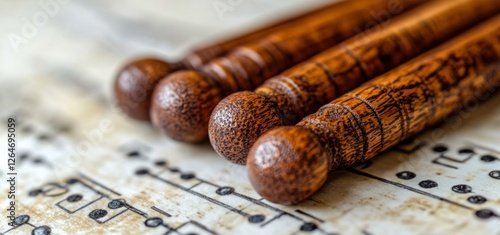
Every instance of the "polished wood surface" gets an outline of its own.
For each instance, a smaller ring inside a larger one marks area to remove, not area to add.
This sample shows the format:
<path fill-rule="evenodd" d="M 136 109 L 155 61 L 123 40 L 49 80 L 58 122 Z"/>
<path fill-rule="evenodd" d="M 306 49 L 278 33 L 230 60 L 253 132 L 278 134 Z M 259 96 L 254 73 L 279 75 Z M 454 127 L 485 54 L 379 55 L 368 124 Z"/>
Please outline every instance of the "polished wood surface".
<path fill-rule="evenodd" d="M 211 44 L 195 50 L 187 55 L 184 59 L 178 62 L 167 62 L 157 58 L 141 58 L 133 60 L 121 68 L 115 79 L 114 87 L 115 99 L 117 104 L 125 114 L 136 120 L 149 121 L 150 119 L 149 109 L 151 96 L 154 88 L 161 79 L 173 72 L 184 69 L 199 69 L 206 63 L 212 59 L 225 54 L 235 47 L 256 41 L 270 34 L 302 23 L 319 14 L 324 14 L 336 8 L 336 3 L 325 6 L 321 9 L 308 12 L 292 18 L 286 19 L 276 23 L 233 38 Z"/>
<path fill-rule="evenodd" d="M 156 87 L 152 98 L 151 113 L 153 125 L 174 139 L 187 142 L 199 142 L 205 140 L 208 135 L 208 123 L 211 111 L 220 100 L 226 96 L 237 91 L 254 89 L 268 78 L 340 42 L 357 33 L 357 29 L 364 29 L 368 25 L 377 25 L 377 20 L 381 18 L 377 13 L 391 11 L 396 15 L 425 1 L 423 0 L 397 1 L 396 7 L 391 0 L 372 0 L 368 1 L 347 1 L 339 3 L 337 7 L 316 15 L 305 22 L 278 32 L 272 33 L 257 42 L 236 48 L 225 56 L 216 59 L 207 64 L 197 73 L 189 72 L 177 72 L 162 80 Z M 198 83 L 203 84 L 198 87 L 191 86 Z"/>
<path fill-rule="evenodd" d="M 492 7 L 490 0 L 460 0 L 456 1 L 437 1 L 426 4 L 394 20 L 389 24 L 374 31 L 361 34 L 302 63 L 267 81 L 253 92 L 241 92 L 233 94 L 221 101 L 214 110 L 209 125 L 209 134 L 212 145 L 219 154 L 234 163 L 245 164 L 249 150 L 259 136 L 273 128 L 285 125 L 294 125 L 307 115 L 315 112 L 318 108 L 354 88 L 450 38 L 458 33 L 495 14 L 500 12 L 500 4 Z"/>
<path fill-rule="evenodd" d="M 317 112 L 306 117 L 293 127 L 282 127 L 272 130 L 260 137 L 251 149 L 247 163 L 251 182 L 257 192 L 270 201 L 285 204 L 292 204 L 308 198 L 322 186 L 326 179 L 329 171 L 348 167 L 367 160 L 427 128 L 438 123 L 464 105 L 486 99 L 500 86 L 500 15 L 435 49 L 363 85 L 320 108 Z"/>

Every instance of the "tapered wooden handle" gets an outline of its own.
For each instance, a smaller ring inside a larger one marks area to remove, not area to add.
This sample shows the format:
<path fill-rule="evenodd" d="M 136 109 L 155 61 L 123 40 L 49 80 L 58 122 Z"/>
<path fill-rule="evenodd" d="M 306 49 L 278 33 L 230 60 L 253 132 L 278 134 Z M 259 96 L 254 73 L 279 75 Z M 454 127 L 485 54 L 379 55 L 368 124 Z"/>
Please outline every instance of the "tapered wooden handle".
<path fill-rule="evenodd" d="M 197 70 L 214 58 L 224 55 L 233 48 L 257 41 L 271 34 L 291 27 L 295 27 L 302 24 L 302 22 L 308 21 L 309 18 L 314 18 L 320 15 L 329 14 L 338 7 L 336 1 L 331 1 L 332 3 L 316 10 L 311 11 L 289 18 L 279 21 L 266 27 L 259 28 L 253 31 L 225 40 L 209 44 L 195 50 L 187 55 L 182 61 L 185 68 Z"/>
<path fill-rule="evenodd" d="M 399 1 L 395 11 L 390 0 L 372 0 L 368 1 L 345 1 L 340 3 L 334 8 L 310 18 L 299 25 L 281 30 L 268 35 L 257 42 L 248 44 L 234 49 L 225 56 L 216 59 L 205 65 L 198 73 L 186 72 L 173 74 L 159 83 L 152 98 L 152 105 L 151 112 L 153 124 L 159 129 L 176 140 L 191 142 L 198 142 L 206 139 L 210 113 L 218 102 L 227 95 L 237 91 L 254 89 L 266 79 L 355 34 L 365 28 L 365 24 L 377 25 L 377 19 L 381 20 L 390 18 L 391 14 L 388 9 L 392 9 L 394 14 L 398 14 L 425 1 L 426 0 Z M 376 13 L 384 12 L 390 16 L 380 18 Z M 203 84 L 198 87 L 189 87 L 191 84 Z"/>
<path fill-rule="evenodd" d="M 123 112 L 133 119 L 147 121 L 150 119 L 149 109 L 151 96 L 158 81 L 173 72 L 184 69 L 199 69 L 209 61 L 216 57 L 224 55 L 233 48 L 249 43 L 254 42 L 274 32 L 298 25 L 319 14 L 325 14 L 338 6 L 334 3 L 320 9 L 309 12 L 277 22 L 266 27 L 258 28 L 242 35 L 217 42 L 195 50 L 187 55 L 182 61 L 169 63 L 156 58 L 141 58 L 130 62 L 120 69 L 116 77 L 114 87 L 115 99 L 118 106 Z"/>
<path fill-rule="evenodd" d="M 364 82 L 377 76 L 435 46 L 447 39 L 489 17 L 500 12 L 500 5 L 491 5 L 491 0 L 459 0 L 455 1 L 436 1 L 428 3 L 391 21 L 391 23 L 362 34 L 331 48 L 269 80 L 255 90 L 255 93 L 247 92 L 235 93 L 221 101 L 214 110 L 209 125 L 209 134 L 211 142 L 217 152 L 232 162 L 239 164 L 245 164 L 248 151 L 259 136 L 269 130 L 278 126 L 295 124 L 307 115 L 315 112 L 318 108 L 345 93 L 359 86 Z"/>
<path fill-rule="evenodd" d="M 278 128 L 263 135 L 251 149 L 248 160 L 249 174 L 252 184 L 259 193 L 270 201 L 288 204 L 300 201 L 310 196 L 320 188 L 326 179 L 328 171 L 346 167 L 369 159 L 409 137 L 440 121 L 468 102 L 483 99 L 500 86 L 500 15 L 449 42 L 367 83 L 324 106 L 315 113 L 306 117 L 295 126 Z"/>
<path fill-rule="evenodd" d="M 223 58 L 217 59 L 207 64 L 202 71 L 206 73 L 207 79 L 212 81 L 220 87 L 223 94 L 228 95 L 237 91 L 254 89 L 268 78 L 356 34 L 364 30 L 367 24 L 376 25 L 383 20 L 389 20 L 394 16 L 424 1 L 402 1 L 401 9 L 393 16 L 387 9 L 390 1 L 384 0 L 375 1 L 347 1 L 340 4 L 330 12 L 325 12 L 304 23 L 272 34 L 257 42 L 236 48 Z M 377 16 L 381 12 L 385 12 L 383 16 Z"/>

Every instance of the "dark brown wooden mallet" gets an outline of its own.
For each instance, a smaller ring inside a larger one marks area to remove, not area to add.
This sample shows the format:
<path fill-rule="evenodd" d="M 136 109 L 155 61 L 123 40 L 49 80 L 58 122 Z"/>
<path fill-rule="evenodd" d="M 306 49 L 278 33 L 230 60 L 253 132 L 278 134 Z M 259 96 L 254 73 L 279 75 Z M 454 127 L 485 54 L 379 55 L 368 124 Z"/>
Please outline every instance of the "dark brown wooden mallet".
<path fill-rule="evenodd" d="M 500 5 L 492 6 L 490 0 L 460 0 L 458 1 L 437 1 L 428 3 L 403 15 L 379 30 L 369 33 L 361 34 L 302 63 L 267 81 L 253 92 L 248 91 L 235 93 L 222 100 L 213 111 L 209 124 L 209 133 L 210 141 L 217 152 L 233 163 L 246 164 L 246 158 L 251 147 L 260 135 L 277 126 L 294 125 L 307 115 L 315 112 L 318 108 L 360 85 L 364 82 L 377 76 L 431 48 L 449 38 L 500 11 Z"/>
<path fill-rule="evenodd" d="M 334 3 L 321 9 L 305 13 L 300 15 L 277 23 L 264 28 L 258 29 L 243 35 L 210 45 L 194 51 L 186 56 L 182 61 L 171 63 L 155 58 L 144 58 L 133 61 L 124 66 L 118 73 L 114 82 L 114 88 L 115 98 L 118 106 L 125 114 L 134 119 L 146 121 L 150 121 L 150 100 L 155 86 L 160 79 L 173 72 L 180 70 L 191 69 L 195 70 L 200 68 L 209 61 L 214 58 L 225 54 L 233 48 L 250 42 L 254 42 L 274 32 L 294 26 L 318 14 L 323 14 L 336 7 Z"/>
<path fill-rule="evenodd" d="M 235 49 L 223 57 L 213 60 L 197 72 L 189 71 L 177 72 L 160 81 L 153 94 L 151 108 L 151 116 L 153 124 L 173 139 L 189 142 L 198 142 L 206 139 L 208 135 L 208 123 L 212 110 L 219 101 L 226 96 L 237 91 L 254 89 L 266 79 L 355 34 L 358 30 L 365 29 L 366 25 L 373 26 L 380 19 L 388 19 L 387 15 L 399 13 L 423 2 L 423 0 L 407 0 L 403 1 L 395 0 L 370 0 L 368 1 L 347 1 L 339 3 L 336 8 L 322 14 L 318 14 L 299 25 L 270 34 L 256 43 L 252 43 Z M 382 11 L 384 16 L 380 17 Z"/>
<path fill-rule="evenodd" d="M 500 14 L 484 23 L 431 51 L 365 84 L 322 107 L 315 113 L 304 118 L 295 126 L 275 128 L 260 137 L 250 151 L 247 164 L 251 183 L 257 192 L 269 201 L 284 204 L 292 204 L 308 198 L 324 184 L 329 171 L 348 167 L 367 160 L 425 129 L 434 125 L 464 105 L 483 99 L 500 87 Z"/>

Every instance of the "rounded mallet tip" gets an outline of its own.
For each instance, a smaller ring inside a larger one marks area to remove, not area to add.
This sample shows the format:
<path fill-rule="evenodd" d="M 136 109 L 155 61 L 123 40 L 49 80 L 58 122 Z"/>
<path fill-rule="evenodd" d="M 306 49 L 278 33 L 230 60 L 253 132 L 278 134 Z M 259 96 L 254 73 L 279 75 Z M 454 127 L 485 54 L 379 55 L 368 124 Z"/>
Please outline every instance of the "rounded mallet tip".
<path fill-rule="evenodd" d="M 121 69 L 117 75 L 114 84 L 114 92 L 117 105 L 125 114 L 134 119 L 145 121 L 150 121 L 150 112 L 149 112 L 151 96 L 155 86 L 159 80 L 169 73 L 177 69 L 180 65 L 176 64 L 171 64 L 155 58 L 143 58 L 130 62 Z"/>
<path fill-rule="evenodd" d="M 260 135 L 277 126 L 283 126 L 284 124 L 281 118 L 276 111 L 273 103 L 268 100 L 265 96 L 249 91 L 243 91 L 231 95 L 225 98 L 217 105 L 212 113 L 209 124 L 209 135 L 211 144 L 217 152 L 228 160 L 234 163 L 244 165 L 246 161 L 249 150 Z"/>
<path fill-rule="evenodd" d="M 309 197 L 319 189 L 325 182 L 328 174 L 330 163 L 330 158 L 329 153 L 321 143 L 316 135 L 306 129 L 296 126 L 280 127 L 272 130 L 263 135 L 259 138 L 251 149 L 247 159 L 248 172 L 251 183 L 256 191 L 262 196 L 271 202 L 288 205 L 297 203 Z"/>
<path fill-rule="evenodd" d="M 172 74 L 159 82 L 154 90 L 150 112 L 153 125 L 175 140 L 192 143 L 200 142 L 207 139 L 208 131 L 208 123 L 212 110 L 222 98 L 221 92 L 200 73 L 193 71 L 180 71 Z"/>

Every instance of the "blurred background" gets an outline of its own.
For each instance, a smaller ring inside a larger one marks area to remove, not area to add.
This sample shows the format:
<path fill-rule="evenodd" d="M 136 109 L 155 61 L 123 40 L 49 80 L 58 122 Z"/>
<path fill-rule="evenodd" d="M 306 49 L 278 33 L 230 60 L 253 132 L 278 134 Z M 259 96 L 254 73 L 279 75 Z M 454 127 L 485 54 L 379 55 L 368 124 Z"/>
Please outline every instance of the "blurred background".
<path fill-rule="evenodd" d="M 196 176 L 193 181 L 200 179 L 206 195 L 266 216 L 266 221 L 275 220 L 265 228 L 269 234 L 297 233 L 305 228 L 313 229 L 317 226 L 316 234 L 366 234 L 426 234 L 430 231 L 439 234 L 498 231 L 500 220 L 496 217 L 489 220 L 478 219 L 473 215 L 478 209 L 493 208 L 498 215 L 498 194 L 493 193 L 498 181 L 482 173 L 497 170 L 500 157 L 490 157 L 488 162 L 474 158 L 469 167 L 454 171 L 427 167 L 436 156 L 429 144 L 423 152 L 411 157 L 403 151 L 392 151 L 356 169 L 371 172 L 381 178 L 393 179 L 397 172 L 412 170 L 419 176 L 413 181 L 399 181 L 415 187 L 418 180 L 435 179 L 444 185 L 434 192 L 450 200 L 449 204 L 377 180 L 346 172 L 335 172 L 326 186 L 312 198 L 295 207 L 275 205 L 259 197 L 249 183 L 245 167 L 229 163 L 216 154 L 208 143 L 194 146 L 173 141 L 153 130 L 148 124 L 132 121 L 113 110 L 113 81 L 118 70 L 129 61 L 141 56 L 156 56 L 174 62 L 191 50 L 280 20 L 337 1 L 333 0 L 122 0 L 0 0 L 0 119 L 14 114 L 18 123 L 18 154 L 26 159 L 19 161 L 18 214 L 29 214 L 34 226 L 50 226 L 54 234 L 98 233 L 161 234 L 156 230 L 144 226 L 144 216 L 130 212 L 107 224 L 98 224 L 87 216 L 95 209 L 107 208 L 110 198 L 104 199 L 75 214 L 68 214 L 54 205 L 71 193 L 57 197 L 33 196 L 28 194 L 53 182 L 63 183 L 75 177 L 115 197 L 101 186 L 117 191 L 122 199 L 150 215 L 164 218 L 166 224 L 175 227 L 194 221 L 222 234 L 261 233 L 260 226 L 254 226 L 243 216 L 235 216 L 233 212 L 153 178 L 138 174 L 138 169 L 147 169 L 180 184 L 189 184 L 178 176 Z M 449 154 L 470 145 L 469 139 L 476 139 L 493 149 L 498 148 L 498 142 L 490 136 L 498 136 L 500 123 L 497 95 L 472 114 L 468 112 L 456 119 L 461 123 L 438 128 L 439 133 L 429 132 L 419 139 L 450 144 Z M 476 185 L 473 192 L 487 196 L 489 204 L 462 208 L 452 204 L 455 200 L 466 204 L 464 195 L 453 194 L 450 187 L 463 181 Z M 247 198 L 218 197 L 214 184 L 228 187 Z M 34 228 L 21 225 L 13 234 L 29 234 Z M 173 217 L 163 216 L 151 207 L 157 206 L 172 213 Z M 500 156 L 500 152 L 493 150 L 478 150 L 480 154 Z M 3 120 L 0 135 L 0 144 L 7 143 Z M 102 122 L 109 122 L 114 127 L 100 133 Z M 248 198 L 265 203 L 266 207 L 248 203 Z M 0 176 L 6 176 L 7 163 L 0 166 Z M 6 208 L 8 202 L 3 195 L 0 200 L 0 208 Z M 0 233 L 11 228 L 1 220 Z M 7 187 L 0 183 L 0 192 L 6 196 Z M 415 141 L 402 147 L 424 146 Z M 94 195 L 93 191 L 83 196 L 87 201 Z M 2 153 L 0 162 L 7 162 Z"/>
<path fill-rule="evenodd" d="M 118 69 L 126 62 L 138 56 L 152 55 L 171 60 L 178 59 L 191 49 L 250 30 L 264 24 L 268 24 L 288 16 L 316 8 L 334 1 L 318 0 L 277 0 L 273 1 L 257 0 L 166 0 L 138 1 L 126 0 L 118 2 L 109 0 L 92 0 L 88 1 L 76 0 L 47 0 L 33 1 L 1 0 L 0 5 L 0 34 L 1 38 L 0 57 L 0 73 L 3 85 L 10 80 L 27 79 L 31 80 L 38 76 L 47 74 L 54 79 L 72 80 L 92 86 L 110 97 L 112 81 Z"/>

